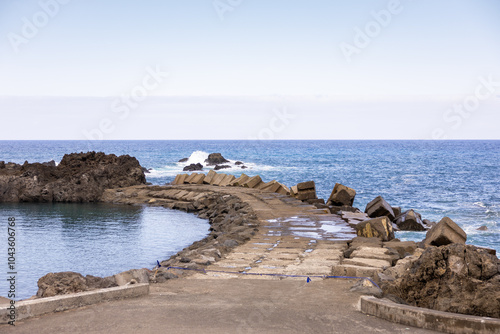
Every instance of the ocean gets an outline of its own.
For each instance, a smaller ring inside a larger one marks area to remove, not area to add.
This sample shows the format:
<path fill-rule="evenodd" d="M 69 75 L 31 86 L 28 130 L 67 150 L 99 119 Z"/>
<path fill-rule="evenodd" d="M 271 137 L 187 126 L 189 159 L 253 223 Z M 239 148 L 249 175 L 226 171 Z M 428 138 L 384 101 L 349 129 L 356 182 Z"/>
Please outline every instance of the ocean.
<path fill-rule="evenodd" d="M 358 191 L 353 205 L 363 210 L 367 203 L 380 194 L 393 206 L 401 206 L 403 210 L 413 209 L 421 214 L 422 218 L 437 221 L 447 215 L 465 230 L 468 236 L 467 243 L 496 249 L 500 254 L 500 196 L 499 192 L 500 176 L 500 141 L 301 141 L 255 141 L 56 141 L 0 141 L 0 161 L 21 163 L 30 162 L 60 161 L 64 154 L 92 150 L 119 155 L 128 154 L 137 158 L 143 167 L 150 169 L 150 173 L 146 174 L 147 181 L 159 185 L 171 182 L 184 166 L 191 163 L 204 162 L 209 153 L 218 152 L 231 161 L 232 169 L 223 169 L 223 173 L 259 175 L 266 181 L 275 179 L 289 186 L 305 181 L 315 180 L 318 196 L 327 199 L 335 183 L 341 183 Z M 27 215 L 25 220 L 38 220 L 35 228 L 44 229 L 54 223 L 50 211 L 54 208 L 53 215 L 61 215 L 53 205 L 38 204 L 28 210 L 43 206 L 43 216 Z M 402 240 L 422 241 L 426 232 L 398 232 L 396 236 Z M 28 258 L 37 266 L 42 262 L 44 270 L 50 267 L 50 253 L 37 252 L 34 246 L 32 251 L 44 259 Z M 192 238 L 185 242 L 163 250 L 163 254 L 172 254 L 193 242 Z M 150 258 L 128 268 L 140 267 L 154 264 L 156 254 L 148 254 Z M 82 233 L 76 248 L 89 243 L 92 233 Z M 185 233 L 171 229 L 162 235 L 170 234 L 181 241 Z M 4 205 L 0 207 L 2 221 L 6 221 L 10 209 Z M 50 271 L 72 270 L 70 265 L 66 267 L 55 266 Z M 81 269 L 86 273 L 103 273 L 101 269 L 93 271 L 89 267 Z M 242 161 L 248 169 L 242 169 L 234 165 L 234 161 Z M 148 219 L 156 219 L 163 213 L 151 212 Z M 86 227 L 84 219 L 78 229 L 85 231 Z M 188 215 L 177 219 L 191 220 L 194 216 Z M 186 163 L 178 163 L 181 158 L 189 158 Z M 487 231 L 476 230 L 482 226 L 487 226 Z M 113 251 L 114 244 L 110 243 L 108 252 Z M 194 224 L 191 229 L 199 229 L 201 225 Z M 105 242 L 98 239 L 91 242 L 96 243 Z M 110 219 L 105 224 L 117 223 Z M 106 268 L 113 268 L 113 264 L 107 264 Z M 123 255 L 127 260 L 131 255 Z M 132 234 L 126 237 L 136 238 Z"/>

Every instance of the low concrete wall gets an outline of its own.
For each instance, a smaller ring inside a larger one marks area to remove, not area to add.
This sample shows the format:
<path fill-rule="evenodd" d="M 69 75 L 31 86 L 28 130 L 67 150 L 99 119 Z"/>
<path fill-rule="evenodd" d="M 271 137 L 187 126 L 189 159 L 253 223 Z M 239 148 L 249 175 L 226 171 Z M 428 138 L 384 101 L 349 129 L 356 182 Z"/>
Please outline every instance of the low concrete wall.
<path fill-rule="evenodd" d="M 72 294 L 37 299 L 24 301 L 15 302 L 16 312 L 15 320 L 16 321 L 49 313 L 58 312 L 98 303 L 105 301 L 120 299 L 137 297 L 149 294 L 149 284 L 135 284 L 91 291 Z M 0 323 L 6 324 L 10 321 L 8 308 L 11 304 L 0 304 Z"/>
<path fill-rule="evenodd" d="M 429 309 L 398 304 L 386 299 L 380 299 L 369 296 L 363 296 L 361 299 L 361 312 L 393 322 L 421 328 L 439 331 L 447 333 L 466 334 L 487 334 L 500 333 L 500 319 L 465 315 L 453 313 L 437 311 Z"/>

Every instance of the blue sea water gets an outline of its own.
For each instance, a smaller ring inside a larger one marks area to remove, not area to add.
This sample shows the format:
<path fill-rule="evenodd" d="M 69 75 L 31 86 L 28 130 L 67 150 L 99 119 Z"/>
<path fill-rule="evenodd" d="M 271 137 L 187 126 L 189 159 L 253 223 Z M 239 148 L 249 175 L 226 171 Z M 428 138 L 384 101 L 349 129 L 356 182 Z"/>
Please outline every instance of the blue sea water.
<path fill-rule="evenodd" d="M 153 184 L 164 184 L 173 180 L 186 164 L 204 161 L 209 153 L 219 152 L 231 162 L 242 161 L 249 168 L 243 170 L 231 164 L 233 168 L 224 170 L 225 173 L 259 175 L 266 181 L 275 179 L 289 186 L 312 179 L 316 182 L 319 197 L 327 198 L 337 182 L 355 189 L 357 193 L 354 205 L 363 210 L 368 202 L 378 195 L 382 196 L 393 206 L 401 206 L 403 210 L 414 209 L 431 221 L 438 221 L 445 216 L 450 217 L 468 233 L 468 243 L 493 248 L 500 252 L 500 195 L 498 191 L 500 182 L 500 141 L 101 141 L 0 141 L 0 160 L 22 163 L 26 160 L 30 162 L 40 162 L 52 160 L 59 162 L 66 153 L 94 150 L 117 154 L 128 154 L 137 158 L 143 167 L 152 168 L 146 179 Z M 404 240 L 421 240 L 426 234 L 422 232 L 399 232 L 397 236 Z M 189 158 L 188 163 L 177 163 L 180 158 Z M 479 226 L 487 226 L 488 231 L 478 231 Z"/>

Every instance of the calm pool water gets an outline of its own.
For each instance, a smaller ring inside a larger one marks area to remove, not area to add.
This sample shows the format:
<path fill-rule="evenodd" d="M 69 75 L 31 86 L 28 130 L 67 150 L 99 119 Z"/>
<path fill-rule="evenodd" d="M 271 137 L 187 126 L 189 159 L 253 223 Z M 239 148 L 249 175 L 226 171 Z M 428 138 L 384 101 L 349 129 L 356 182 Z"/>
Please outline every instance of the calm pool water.
<path fill-rule="evenodd" d="M 27 298 L 37 293 L 37 279 L 50 272 L 73 271 L 86 275 L 109 276 L 133 268 L 153 268 L 158 260 L 164 260 L 208 234 L 209 222 L 187 213 L 158 207 L 99 204 L 4 204 L 0 205 L 0 252 L 7 254 L 8 238 L 7 231 L 8 217 L 16 217 L 16 269 L 17 273 L 16 292 L 16 300 Z M 6 279 L 0 279 L 0 296 L 6 297 L 9 289 Z M 1 256 L 3 263 L 2 278 L 6 276 L 8 271 L 7 256 Z"/>

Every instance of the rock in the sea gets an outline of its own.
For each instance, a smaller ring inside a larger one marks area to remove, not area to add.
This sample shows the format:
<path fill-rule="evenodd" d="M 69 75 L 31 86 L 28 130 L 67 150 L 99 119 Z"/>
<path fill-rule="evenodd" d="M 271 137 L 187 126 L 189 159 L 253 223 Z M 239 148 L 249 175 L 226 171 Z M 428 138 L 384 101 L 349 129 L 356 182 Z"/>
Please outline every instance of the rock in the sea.
<path fill-rule="evenodd" d="M 0 169 L 0 202 L 94 202 L 99 201 L 105 189 L 126 187 L 135 185 L 146 184 L 145 176 L 137 159 L 126 155 L 117 157 L 113 154 L 107 155 L 101 152 L 90 152 L 86 153 L 75 153 L 65 155 L 58 166 L 48 166 L 38 163 L 18 165 L 9 163 L 5 169 Z"/>
<path fill-rule="evenodd" d="M 244 165 L 239 168 L 243 169 L 247 169 L 248 167 Z"/>
<path fill-rule="evenodd" d="M 389 241 L 394 239 L 394 233 L 391 222 L 387 217 L 383 216 L 383 217 L 376 218 L 364 221 L 359 223 L 355 226 L 356 230 L 357 236 L 362 237 L 369 238 L 376 237 L 383 241 Z"/>
<path fill-rule="evenodd" d="M 423 242 L 426 245 L 438 246 L 447 245 L 453 243 L 458 243 L 465 244 L 467 237 L 466 233 L 454 222 L 448 217 L 444 217 L 437 225 L 432 228 L 427 232 L 426 237 Z"/>
<path fill-rule="evenodd" d="M 418 260 L 413 263 L 410 268 L 403 273 L 401 277 L 383 286 L 384 292 L 395 295 L 412 305 L 441 311 L 489 317 L 500 318 L 500 260 L 486 251 L 473 246 L 455 243 L 439 247 L 430 247 L 425 250 Z"/>
<path fill-rule="evenodd" d="M 203 170 L 203 165 L 199 163 L 195 164 L 191 164 L 183 168 L 183 171 L 199 171 Z"/>
<path fill-rule="evenodd" d="M 49 297 L 53 296 L 87 291 L 97 289 L 113 287 L 117 285 L 113 279 L 109 278 L 104 278 L 88 275 L 85 277 L 78 273 L 72 272 L 61 272 L 57 273 L 49 273 L 38 280 L 38 288 L 37 297 Z"/>
<path fill-rule="evenodd" d="M 411 209 L 401 214 L 395 218 L 394 222 L 400 230 L 405 231 L 422 231 L 427 230 L 421 218 L 420 214 Z"/>
<path fill-rule="evenodd" d="M 211 153 L 205 161 L 205 163 L 209 166 L 227 163 L 230 162 L 224 158 L 221 154 L 222 153 Z"/>
<path fill-rule="evenodd" d="M 383 216 L 387 216 L 391 221 L 394 220 L 395 216 L 391 206 L 380 196 L 377 196 L 375 199 L 368 203 L 365 209 L 365 213 L 367 213 L 370 217 L 374 218 Z"/>
<path fill-rule="evenodd" d="M 488 229 L 488 227 L 484 225 L 478 228 L 477 229 L 477 230 L 482 231 L 487 231 Z"/>
<path fill-rule="evenodd" d="M 338 183 L 336 183 L 330 196 L 327 202 L 327 205 L 331 205 L 340 206 L 345 205 L 352 206 L 355 198 L 356 192 L 354 189 L 350 188 Z"/>
<path fill-rule="evenodd" d="M 230 168 L 232 167 L 229 165 L 216 165 L 214 168 L 214 170 L 218 170 Z"/>
<path fill-rule="evenodd" d="M 239 161 L 237 161 L 236 160 L 235 165 L 243 165 L 243 162 Z"/>
<path fill-rule="evenodd" d="M 186 162 L 190 159 L 188 158 L 183 158 L 178 161 L 180 163 Z"/>

